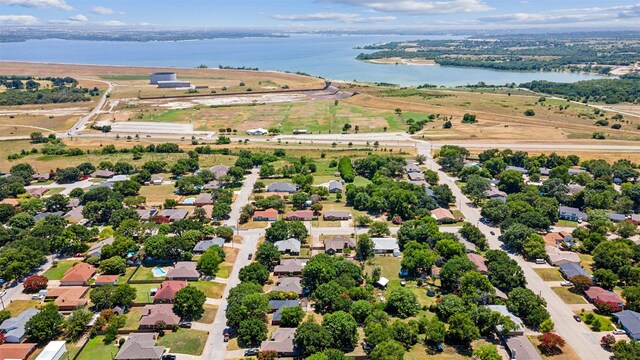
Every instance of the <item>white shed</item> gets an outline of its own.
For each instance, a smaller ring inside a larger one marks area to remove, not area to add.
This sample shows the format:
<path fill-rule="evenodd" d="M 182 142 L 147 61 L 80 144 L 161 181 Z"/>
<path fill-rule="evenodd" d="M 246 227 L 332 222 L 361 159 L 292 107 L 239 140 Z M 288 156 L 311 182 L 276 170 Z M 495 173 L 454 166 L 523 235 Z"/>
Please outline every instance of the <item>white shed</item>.
<path fill-rule="evenodd" d="M 57 360 L 61 359 L 66 351 L 65 341 L 50 341 L 47 345 L 43 350 L 37 357 L 36 360 Z"/>

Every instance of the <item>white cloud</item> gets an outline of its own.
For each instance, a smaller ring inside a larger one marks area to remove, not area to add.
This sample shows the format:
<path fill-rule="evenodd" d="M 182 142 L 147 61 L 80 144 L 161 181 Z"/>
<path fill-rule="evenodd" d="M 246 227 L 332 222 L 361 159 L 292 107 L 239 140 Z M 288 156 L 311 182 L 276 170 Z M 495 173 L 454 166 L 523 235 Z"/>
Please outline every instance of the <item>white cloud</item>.
<path fill-rule="evenodd" d="M 51 8 L 69 11 L 73 10 L 73 7 L 69 5 L 63 0 L 0 0 L 0 4 L 13 5 L 26 7 L 33 8 Z"/>
<path fill-rule="evenodd" d="M 557 24 L 580 23 L 593 23 L 607 21 L 618 21 L 622 20 L 640 18 L 640 3 L 633 5 L 591 8 L 573 9 L 562 9 L 540 13 L 514 13 L 484 17 L 479 19 L 481 22 L 488 23 L 532 24 Z"/>
<path fill-rule="evenodd" d="M 112 20 L 108 21 L 103 21 L 98 23 L 98 24 L 106 26 L 121 26 L 125 25 L 125 23 L 121 21 L 115 20 Z"/>
<path fill-rule="evenodd" d="M 282 15 L 274 15 L 273 18 L 278 20 L 295 21 L 336 21 L 344 23 L 370 23 L 391 21 L 397 19 L 393 16 L 369 17 L 362 17 L 361 15 L 349 13 L 312 13 L 308 14 Z"/>
<path fill-rule="evenodd" d="M 380 12 L 399 13 L 426 14 L 468 13 L 492 10 L 492 7 L 485 4 L 483 0 L 445 0 L 437 1 L 415 0 L 320 0 L 326 2 L 330 2 L 363 7 Z"/>
<path fill-rule="evenodd" d="M 79 14 L 68 18 L 69 21 L 78 22 L 87 22 L 88 20 L 89 19 L 85 16 L 81 14 Z"/>
<path fill-rule="evenodd" d="M 35 25 L 39 24 L 39 20 L 36 17 L 28 15 L 0 15 L 0 24 L 5 25 L 22 25 L 26 26 Z"/>
<path fill-rule="evenodd" d="M 91 9 L 91 12 L 96 14 L 103 15 L 107 15 L 114 14 L 114 10 L 110 8 L 101 6 L 96 6 Z"/>

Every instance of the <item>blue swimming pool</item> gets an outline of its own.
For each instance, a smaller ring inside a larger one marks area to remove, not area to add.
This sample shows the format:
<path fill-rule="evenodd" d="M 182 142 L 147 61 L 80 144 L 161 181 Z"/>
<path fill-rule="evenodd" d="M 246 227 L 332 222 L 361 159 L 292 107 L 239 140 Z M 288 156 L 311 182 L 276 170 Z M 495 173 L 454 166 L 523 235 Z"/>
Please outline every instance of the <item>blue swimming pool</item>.
<path fill-rule="evenodd" d="M 162 277 L 166 276 L 166 271 L 162 268 L 158 267 L 154 267 L 152 270 L 153 276 L 156 277 Z"/>

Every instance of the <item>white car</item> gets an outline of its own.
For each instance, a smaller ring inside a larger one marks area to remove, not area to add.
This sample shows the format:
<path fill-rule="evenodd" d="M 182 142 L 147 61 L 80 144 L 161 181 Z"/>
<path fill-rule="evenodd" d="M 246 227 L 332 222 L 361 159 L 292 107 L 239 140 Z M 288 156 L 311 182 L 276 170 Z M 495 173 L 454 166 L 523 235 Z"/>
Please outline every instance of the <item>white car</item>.
<path fill-rule="evenodd" d="M 622 329 L 617 329 L 613 331 L 613 334 L 616 335 L 622 335 L 626 334 L 626 331 Z"/>
<path fill-rule="evenodd" d="M 562 281 L 561 284 L 561 286 L 573 286 L 573 283 L 569 281 Z"/>

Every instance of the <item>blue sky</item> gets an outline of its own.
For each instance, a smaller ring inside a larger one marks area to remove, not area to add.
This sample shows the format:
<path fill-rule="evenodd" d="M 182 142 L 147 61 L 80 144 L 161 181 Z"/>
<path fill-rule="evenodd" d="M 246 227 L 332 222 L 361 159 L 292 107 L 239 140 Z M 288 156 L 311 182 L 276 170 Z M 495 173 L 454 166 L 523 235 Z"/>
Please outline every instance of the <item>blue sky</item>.
<path fill-rule="evenodd" d="M 556 27 L 604 28 L 621 27 L 640 28 L 640 2 L 631 1 L 599 0 L 402 0 L 59 0 L 0 0 L 0 25 L 42 25 L 110 27 L 201 27 L 247 29 L 345 29 L 398 29 L 402 28 L 424 30 Z"/>

